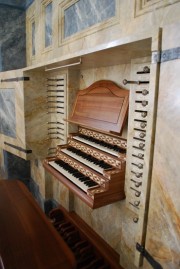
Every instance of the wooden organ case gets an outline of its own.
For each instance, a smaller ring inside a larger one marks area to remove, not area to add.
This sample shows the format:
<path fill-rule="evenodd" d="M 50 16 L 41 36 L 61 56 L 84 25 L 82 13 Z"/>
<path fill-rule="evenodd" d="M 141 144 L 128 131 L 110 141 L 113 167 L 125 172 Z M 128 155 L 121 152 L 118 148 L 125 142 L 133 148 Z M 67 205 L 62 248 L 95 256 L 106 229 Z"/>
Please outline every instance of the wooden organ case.
<path fill-rule="evenodd" d="M 126 150 L 127 144 L 126 139 L 120 138 L 128 113 L 129 95 L 129 91 L 121 88 L 111 81 L 102 80 L 92 84 L 87 88 L 78 92 L 73 109 L 72 114 L 68 121 L 78 125 L 78 132 L 69 135 L 67 145 L 57 145 L 56 156 L 46 158 L 44 162 L 44 167 L 53 175 L 92 208 L 96 208 L 121 200 L 125 198 L 124 190 L 125 170 Z"/>

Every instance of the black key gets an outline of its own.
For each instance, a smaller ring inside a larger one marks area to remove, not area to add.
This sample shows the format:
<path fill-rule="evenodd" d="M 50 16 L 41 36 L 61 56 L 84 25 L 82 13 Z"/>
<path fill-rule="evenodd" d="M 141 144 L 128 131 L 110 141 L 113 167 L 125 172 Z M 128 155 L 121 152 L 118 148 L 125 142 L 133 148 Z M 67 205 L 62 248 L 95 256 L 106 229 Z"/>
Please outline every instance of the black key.
<path fill-rule="evenodd" d="M 73 174 L 76 178 L 80 178 L 85 176 L 80 172 L 78 170 L 74 173 Z"/>
<path fill-rule="evenodd" d="M 99 160 L 89 154 L 85 153 L 80 150 L 78 150 L 72 147 L 70 147 L 67 149 L 71 151 L 72 152 L 73 152 L 79 156 L 80 156 L 89 161 L 95 164 L 100 166 L 102 168 L 107 169 L 112 168 L 112 166 L 108 164 L 106 164 L 103 160 Z"/>
<path fill-rule="evenodd" d="M 86 176 L 82 177 L 81 177 L 78 179 L 82 182 L 85 182 L 90 180 L 90 178 Z"/>
<path fill-rule="evenodd" d="M 97 186 L 98 184 L 96 182 L 92 181 L 88 183 L 89 188 L 90 187 Z"/>

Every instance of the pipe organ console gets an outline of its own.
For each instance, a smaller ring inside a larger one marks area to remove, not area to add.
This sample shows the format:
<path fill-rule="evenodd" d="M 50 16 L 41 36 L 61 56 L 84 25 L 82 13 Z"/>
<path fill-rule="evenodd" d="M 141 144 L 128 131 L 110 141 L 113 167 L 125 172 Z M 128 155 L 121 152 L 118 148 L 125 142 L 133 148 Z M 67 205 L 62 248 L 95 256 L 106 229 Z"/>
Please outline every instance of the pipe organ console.
<path fill-rule="evenodd" d="M 57 146 L 56 155 L 48 158 L 44 161 L 44 167 L 53 175 L 92 208 L 97 208 L 105 205 L 125 198 L 124 189 L 125 167 L 127 141 L 120 137 L 127 117 L 128 109 L 129 91 L 121 88 L 111 81 L 102 80 L 94 83 L 86 89 L 79 91 L 76 99 L 71 117 L 67 120 L 79 126 L 78 132 L 69 135 L 67 144 Z"/>

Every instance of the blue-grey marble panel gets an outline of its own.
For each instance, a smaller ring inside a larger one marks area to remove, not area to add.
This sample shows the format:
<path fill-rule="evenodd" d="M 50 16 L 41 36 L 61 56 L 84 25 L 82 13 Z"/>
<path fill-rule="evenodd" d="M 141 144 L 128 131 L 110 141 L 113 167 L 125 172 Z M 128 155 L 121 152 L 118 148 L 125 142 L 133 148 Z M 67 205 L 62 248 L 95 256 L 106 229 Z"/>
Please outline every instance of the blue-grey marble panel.
<path fill-rule="evenodd" d="M 32 26 L 32 53 L 33 57 L 35 54 L 35 23 L 33 20 L 32 24 L 31 28 Z"/>
<path fill-rule="evenodd" d="M 48 4 L 45 8 L 45 47 L 47 47 L 51 45 L 52 45 L 52 2 Z"/>
<path fill-rule="evenodd" d="M 2 58 L 1 49 L 1 45 L 0 48 L 0 73 L 3 69 L 2 68 Z"/>
<path fill-rule="evenodd" d="M 16 9 L 21 9 L 25 10 L 26 9 L 32 4 L 34 0 L 0 0 L 0 5 L 7 7 L 18 8 Z"/>
<path fill-rule="evenodd" d="M 91 26 L 104 21 L 114 16 L 115 16 L 116 4 L 116 0 L 80 0 L 68 8 L 64 11 L 64 38 L 66 38 Z"/>
<path fill-rule="evenodd" d="M 24 6 L 24 8 L 28 9 L 27 8 L 35 1 L 33 0 L 26 0 L 24 4 L 24 1 L 22 1 Z"/>
<path fill-rule="evenodd" d="M 0 89 L 0 133 L 14 138 L 16 137 L 16 126 L 15 107 L 15 90 L 13 89 Z"/>
<path fill-rule="evenodd" d="M 26 41 L 25 24 L 25 20 L 26 16 L 25 11 L 20 10 L 12 8 L 8 8 L 4 7 L 0 9 L 0 35 L 1 57 L 1 68 L 0 70 L 3 71 L 12 70 L 22 68 L 26 66 Z"/>

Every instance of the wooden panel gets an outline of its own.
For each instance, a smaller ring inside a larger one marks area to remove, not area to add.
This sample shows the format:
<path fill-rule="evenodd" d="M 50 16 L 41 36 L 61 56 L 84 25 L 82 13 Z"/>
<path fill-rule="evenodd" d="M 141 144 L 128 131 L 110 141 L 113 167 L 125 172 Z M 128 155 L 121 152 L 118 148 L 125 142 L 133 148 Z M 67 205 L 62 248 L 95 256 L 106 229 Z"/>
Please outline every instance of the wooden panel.
<path fill-rule="evenodd" d="M 78 93 L 77 97 L 72 114 L 69 120 L 75 122 L 76 124 L 83 125 L 93 128 L 110 132 L 110 131 L 114 132 L 121 133 L 123 127 L 126 119 L 128 108 L 128 103 L 129 91 L 119 88 L 114 82 L 110 81 L 103 80 L 94 83 L 88 88 L 83 90 Z"/>
<path fill-rule="evenodd" d="M 62 239 L 54 229 L 44 214 L 34 200 L 32 196 L 21 182 L 14 180 L 0 180 L 0 252 L 5 269 L 57 269 L 61 268 L 66 269 L 75 268 L 75 260 L 72 253 Z"/>
<path fill-rule="evenodd" d="M 157 101 L 156 97 L 158 89 L 157 87 L 159 64 L 150 64 L 150 60 L 148 56 L 147 58 L 134 59 L 132 62 L 131 79 L 137 81 L 149 81 L 149 84 L 132 85 L 130 103 L 128 134 L 127 142 L 128 141 L 126 168 L 126 183 L 125 187 L 126 191 L 126 204 L 129 209 L 134 212 L 132 220 L 134 223 L 134 229 L 137 229 L 135 236 L 135 240 L 134 244 L 138 243 L 144 246 L 144 242 L 146 235 L 146 229 L 148 209 L 151 180 L 152 163 L 154 142 L 154 126 L 155 122 L 154 119 L 156 111 Z M 143 262 L 140 252 L 135 249 L 135 264 L 138 268 Z M 150 68 L 150 73 L 141 73 L 146 66 Z"/>

